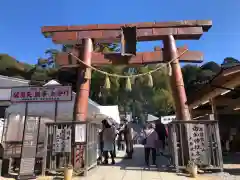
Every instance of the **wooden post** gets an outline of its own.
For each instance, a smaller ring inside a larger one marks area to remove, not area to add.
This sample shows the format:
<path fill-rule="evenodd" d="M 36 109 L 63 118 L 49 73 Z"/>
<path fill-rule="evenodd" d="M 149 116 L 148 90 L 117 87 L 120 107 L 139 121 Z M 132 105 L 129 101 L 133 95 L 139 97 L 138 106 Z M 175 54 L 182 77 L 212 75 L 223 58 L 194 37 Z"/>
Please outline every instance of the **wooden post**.
<path fill-rule="evenodd" d="M 180 66 L 179 59 L 175 59 L 171 64 L 172 72 L 172 76 L 170 77 L 171 87 L 173 95 L 175 101 L 176 111 L 176 116 L 178 120 L 190 120 L 190 115 L 187 103 L 187 99 L 185 90 L 184 85 L 181 68 Z M 172 36 L 174 35 L 169 35 L 163 40 L 164 48 L 164 57 L 165 61 L 169 61 L 174 58 L 178 57 L 178 53 L 174 37 Z"/>
<path fill-rule="evenodd" d="M 214 99 L 210 99 L 211 108 L 214 119 L 215 120 L 217 120 L 218 119 L 217 114 L 217 110 L 216 106 L 215 101 Z"/>
<path fill-rule="evenodd" d="M 74 115 L 73 116 L 75 121 L 86 121 L 88 110 L 88 101 L 90 89 L 90 78 L 86 78 L 85 76 L 87 72 L 87 66 L 83 65 L 77 69 L 77 88 L 74 111 Z M 87 39 L 83 39 L 83 48 L 78 49 L 77 52 L 80 59 L 84 61 L 87 65 L 91 65 L 91 57 L 93 49 L 92 39 L 88 38 Z M 84 165 L 83 159 L 84 153 L 83 146 L 81 145 L 76 145 L 73 155 L 74 165 L 74 167 L 78 169 L 83 167 Z M 75 142 L 75 127 L 74 125 L 73 132 L 73 142 Z"/>

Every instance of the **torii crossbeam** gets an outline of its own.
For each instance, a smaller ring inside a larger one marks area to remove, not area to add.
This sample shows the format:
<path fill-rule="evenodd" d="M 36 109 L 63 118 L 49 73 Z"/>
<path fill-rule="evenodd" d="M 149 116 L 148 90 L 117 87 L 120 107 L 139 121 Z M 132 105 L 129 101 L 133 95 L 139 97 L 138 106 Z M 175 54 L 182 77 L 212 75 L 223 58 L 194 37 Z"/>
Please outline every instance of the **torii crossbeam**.
<path fill-rule="evenodd" d="M 155 47 L 155 51 L 151 52 L 139 52 L 134 56 L 129 57 L 127 56 L 121 56 L 121 54 L 111 53 L 104 53 L 92 52 L 92 59 L 91 64 L 94 66 L 99 66 L 112 64 L 113 65 L 122 65 L 127 64 L 131 66 L 134 65 L 154 64 L 157 63 L 164 63 L 164 55 L 163 53 L 164 49 L 159 47 Z M 60 52 L 62 53 L 57 54 L 56 61 L 59 66 L 64 68 L 77 67 L 79 66 L 79 62 L 77 58 L 73 56 L 69 56 L 69 53 L 65 52 Z M 187 51 L 186 53 L 182 55 L 179 61 L 181 62 L 190 63 L 199 63 L 203 62 L 203 53 L 199 51 Z M 186 47 L 182 47 L 178 48 L 178 53 L 181 54 L 188 48 L 185 46 Z"/>

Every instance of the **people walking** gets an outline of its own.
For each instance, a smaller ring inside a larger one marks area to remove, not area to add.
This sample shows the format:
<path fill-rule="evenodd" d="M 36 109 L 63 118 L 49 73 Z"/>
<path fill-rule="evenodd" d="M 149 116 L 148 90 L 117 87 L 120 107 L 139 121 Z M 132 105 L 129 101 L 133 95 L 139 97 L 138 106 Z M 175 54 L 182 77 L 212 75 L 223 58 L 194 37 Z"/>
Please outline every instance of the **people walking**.
<path fill-rule="evenodd" d="M 162 154 L 163 154 L 164 149 L 165 150 L 167 135 L 168 137 L 168 133 L 166 128 L 165 125 L 160 122 L 158 124 L 157 122 L 156 129 L 159 139 L 159 141 L 161 145 L 160 149 L 163 150 L 159 153 Z"/>
<path fill-rule="evenodd" d="M 103 149 L 104 145 L 103 140 L 103 131 L 102 129 L 99 133 L 99 151 L 98 164 L 101 164 L 102 163 Z"/>
<path fill-rule="evenodd" d="M 114 154 L 115 138 L 116 134 L 115 136 L 115 131 L 114 127 L 113 127 L 109 124 L 107 120 L 103 120 L 102 122 L 103 126 L 103 143 L 104 159 L 104 164 L 108 164 L 108 154 L 109 152 L 112 160 L 112 164 L 115 164 Z"/>
<path fill-rule="evenodd" d="M 145 136 L 143 141 L 145 153 L 145 162 L 148 167 L 149 165 L 149 160 L 150 154 L 151 152 L 152 160 L 152 164 L 155 165 L 156 165 L 156 150 L 158 138 L 158 135 L 156 131 L 155 130 L 155 124 L 149 124 L 145 131 L 144 132 L 144 136 Z"/>
<path fill-rule="evenodd" d="M 127 157 L 128 159 L 132 159 L 133 151 L 133 130 L 131 126 L 127 121 L 128 120 L 125 120 L 124 133 L 124 138 L 126 145 L 126 151 Z"/>
<path fill-rule="evenodd" d="M 124 149 L 124 134 L 123 129 L 119 128 L 119 130 L 117 136 L 117 141 L 118 151 L 123 151 Z"/>

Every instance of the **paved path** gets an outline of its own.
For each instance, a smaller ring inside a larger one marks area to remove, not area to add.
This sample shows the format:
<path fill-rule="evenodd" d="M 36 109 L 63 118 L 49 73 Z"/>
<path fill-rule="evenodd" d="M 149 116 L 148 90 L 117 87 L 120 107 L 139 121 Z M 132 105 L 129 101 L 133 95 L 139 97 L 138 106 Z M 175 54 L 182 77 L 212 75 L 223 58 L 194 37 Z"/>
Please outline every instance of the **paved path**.
<path fill-rule="evenodd" d="M 140 145 L 135 145 L 134 150 L 133 159 L 129 160 L 121 158 L 126 154 L 123 152 L 119 152 L 116 159 L 116 164 L 112 166 L 111 165 L 103 166 L 99 166 L 95 169 L 89 172 L 88 177 L 84 178 L 80 178 L 82 179 L 87 180 L 97 180 L 95 179 L 102 180 L 135 180 L 133 179 L 142 180 L 161 180 L 163 179 L 162 175 L 164 175 L 158 171 L 158 169 L 153 167 L 149 169 L 150 168 L 145 168 L 144 163 L 144 156 L 143 147 Z M 168 179 L 164 177 L 164 180 L 173 180 L 172 177 L 177 175 L 171 174 L 169 174 L 169 178 Z M 179 178 L 182 179 L 184 178 Z"/>
<path fill-rule="evenodd" d="M 166 158 L 162 157 L 158 157 L 158 168 L 145 168 L 144 163 L 144 156 L 143 147 L 140 145 L 136 145 L 134 148 L 134 155 L 132 160 L 124 160 L 121 158 L 117 158 L 116 161 L 116 165 L 112 166 L 111 165 L 105 166 L 99 166 L 91 171 L 89 173 L 87 177 L 82 177 L 79 179 L 84 180 L 182 180 L 193 179 L 182 175 L 178 175 L 175 173 L 164 172 L 163 169 L 164 168 L 160 168 L 162 164 L 167 164 L 168 162 Z M 202 180 L 232 180 L 232 178 L 222 178 L 223 175 L 200 175 L 195 179 Z M 121 152 L 118 156 L 123 157 L 125 153 Z M 76 180 L 79 178 L 74 178 L 74 180 Z"/>

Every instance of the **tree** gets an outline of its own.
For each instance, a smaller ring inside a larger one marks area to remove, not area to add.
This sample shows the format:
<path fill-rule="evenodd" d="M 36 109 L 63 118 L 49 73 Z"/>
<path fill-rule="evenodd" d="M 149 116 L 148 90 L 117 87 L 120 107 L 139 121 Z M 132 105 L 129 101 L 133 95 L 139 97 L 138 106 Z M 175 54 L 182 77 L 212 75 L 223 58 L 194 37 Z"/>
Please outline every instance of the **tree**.
<path fill-rule="evenodd" d="M 187 65 L 182 68 L 182 70 L 184 81 L 185 87 L 187 94 L 187 95 L 193 91 L 194 91 L 210 81 L 215 75 L 221 71 L 221 68 L 217 63 L 213 62 L 208 62 L 201 66 L 201 67 L 193 65 Z"/>
<path fill-rule="evenodd" d="M 220 72 L 221 70 L 221 66 L 216 63 L 216 62 L 211 61 L 209 62 L 208 62 L 201 66 L 201 69 L 204 70 L 209 70 L 215 73 L 216 74 Z"/>
<path fill-rule="evenodd" d="M 182 71 L 184 82 L 185 87 L 187 94 L 193 89 L 194 89 L 195 85 L 196 80 L 197 82 L 198 77 L 201 72 L 201 68 L 197 66 L 189 65 L 185 65 L 187 66 L 183 66 Z"/>
<path fill-rule="evenodd" d="M 240 65 L 240 61 L 232 57 L 226 57 L 223 61 L 222 65 L 221 63 L 222 68 L 228 68 L 233 66 Z"/>
<path fill-rule="evenodd" d="M 37 65 L 43 68 L 55 68 L 56 66 L 56 57 L 59 52 L 59 50 L 53 49 L 47 49 L 45 52 L 45 53 L 47 56 L 47 58 L 39 58 L 38 61 Z"/>

